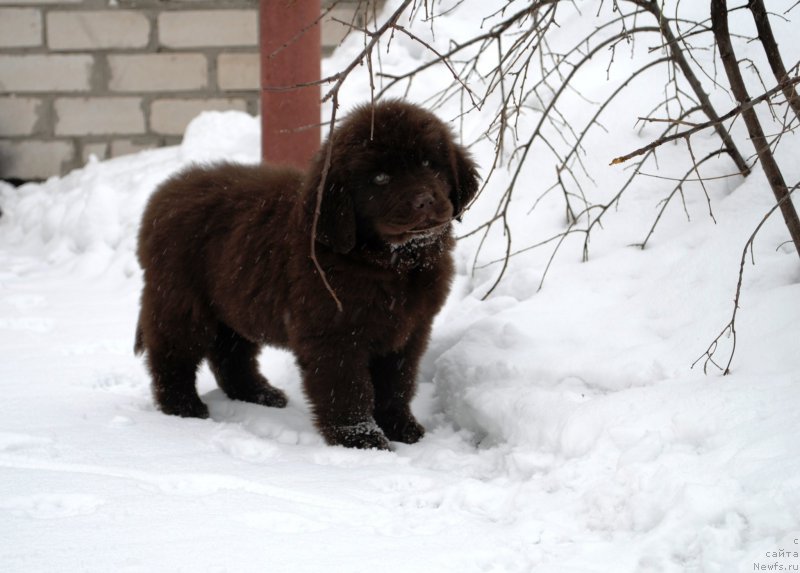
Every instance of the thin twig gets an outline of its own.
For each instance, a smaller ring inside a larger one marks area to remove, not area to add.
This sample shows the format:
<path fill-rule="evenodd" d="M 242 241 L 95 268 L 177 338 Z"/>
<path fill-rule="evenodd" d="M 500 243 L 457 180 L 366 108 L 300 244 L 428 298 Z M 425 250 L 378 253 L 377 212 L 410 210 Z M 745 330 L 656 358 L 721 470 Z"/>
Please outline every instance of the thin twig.
<path fill-rule="evenodd" d="M 771 215 L 782 206 L 784 202 L 788 201 L 791 195 L 800 185 L 798 183 L 781 200 L 775 203 L 763 217 L 745 244 L 741 255 L 736 289 L 734 299 L 734 306 L 730 320 L 709 346 L 703 355 L 697 358 L 691 367 L 693 367 L 703 359 L 703 373 L 707 374 L 708 365 L 712 364 L 726 375 L 730 374 L 730 368 L 735 353 L 737 337 L 736 330 L 736 321 L 741 293 L 744 269 L 748 250 L 750 248 L 752 264 L 755 264 L 753 249 L 753 244 L 756 236 Z M 714 356 L 717 350 L 720 339 L 729 332 L 732 339 L 732 346 L 728 360 L 724 368 L 714 361 Z"/>
<path fill-rule="evenodd" d="M 342 71 L 330 77 L 337 77 L 336 82 L 323 99 L 323 102 L 331 98 L 332 108 L 329 124 L 329 136 L 322 170 L 320 183 L 317 189 L 316 201 L 311 233 L 310 256 L 317 270 L 324 285 L 333 298 L 339 312 L 343 312 L 343 307 L 320 264 L 316 254 L 316 245 L 317 229 L 325 186 L 330 168 L 334 141 L 333 136 L 339 102 L 338 98 L 339 90 L 349 75 L 364 58 L 371 54 L 372 50 L 384 33 L 395 26 L 397 21 L 413 0 L 405 0 L 387 20 L 383 25 L 374 32 L 358 56 Z"/>
<path fill-rule="evenodd" d="M 614 158 L 609 165 L 617 165 L 669 142 L 688 137 L 698 132 L 737 116 L 745 111 L 783 91 L 787 87 L 783 84 L 780 84 L 755 98 L 753 98 L 736 106 L 722 116 L 715 120 L 711 120 L 701 123 L 690 129 L 670 135 L 663 136 L 647 145 L 625 155 Z M 800 75 L 787 80 L 786 84 L 794 86 L 800 82 Z"/>

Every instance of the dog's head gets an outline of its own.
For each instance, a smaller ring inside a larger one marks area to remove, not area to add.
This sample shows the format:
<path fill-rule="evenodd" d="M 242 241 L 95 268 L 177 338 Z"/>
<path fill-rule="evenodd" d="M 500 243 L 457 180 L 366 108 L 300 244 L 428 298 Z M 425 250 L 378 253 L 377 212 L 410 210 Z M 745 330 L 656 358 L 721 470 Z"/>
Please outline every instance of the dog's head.
<path fill-rule="evenodd" d="M 456 143 L 450 129 L 431 113 L 415 105 L 395 100 L 358 107 L 336 127 L 313 161 L 306 183 L 306 197 L 315 197 L 322 179 L 328 145 L 332 145 L 330 167 L 326 175 L 317 230 L 318 240 L 338 253 L 350 252 L 358 243 L 382 242 L 392 245 L 403 245 L 417 239 L 433 239 L 448 230 L 452 219 L 459 217 L 478 190 L 478 177 L 475 165 L 464 148 Z"/>

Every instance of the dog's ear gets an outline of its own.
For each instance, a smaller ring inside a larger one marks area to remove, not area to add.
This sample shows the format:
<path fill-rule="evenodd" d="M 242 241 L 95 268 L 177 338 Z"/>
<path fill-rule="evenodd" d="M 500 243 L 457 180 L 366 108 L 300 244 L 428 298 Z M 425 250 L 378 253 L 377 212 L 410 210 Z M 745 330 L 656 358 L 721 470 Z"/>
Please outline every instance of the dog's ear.
<path fill-rule="evenodd" d="M 464 210 L 475 196 L 479 188 L 479 177 L 476 166 L 469 154 L 462 146 L 456 143 L 451 139 L 449 145 L 449 161 L 451 173 L 451 185 L 450 200 L 453 205 L 454 218 L 460 220 Z"/>
<path fill-rule="evenodd" d="M 356 239 L 356 230 L 355 211 L 352 199 L 342 185 L 331 182 L 331 184 L 325 184 L 317 227 L 317 237 L 320 242 L 328 246 L 334 251 L 340 253 L 347 253 L 355 247 Z"/>
<path fill-rule="evenodd" d="M 332 158 L 331 165 L 325 177 L 319 216 L 316 231 L 316 237 L 319 242 L 331 248 L 335 253 L 347 253 L 355 247 L 356 239 L 356 225 L 354 204 L 337 174 Z M 323 169 L 325 162 L 325 145 L 312 163 L 306 187 L 307 212 L 313 222 L 313 215 L 316 208 L 319 189 L 323 182 Z"/>

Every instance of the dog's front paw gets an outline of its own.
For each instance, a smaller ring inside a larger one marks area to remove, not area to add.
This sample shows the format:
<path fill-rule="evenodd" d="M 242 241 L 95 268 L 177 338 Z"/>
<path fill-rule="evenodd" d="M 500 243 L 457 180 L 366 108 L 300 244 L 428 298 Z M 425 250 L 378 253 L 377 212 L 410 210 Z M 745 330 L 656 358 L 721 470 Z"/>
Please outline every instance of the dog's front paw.
<path fill-rule="evenodd" d="M 389 442 L 377 424 L 374 421 L 370 420 L 350 425 L 338 425 L 323 427 L 321 431 L 328 444 L 333 445 L 340 445 L 345 447 L 363 449 L 392 450 Z"/>
<path fill-rule="evenodd" d="M 384 433 L 389 440 L 410 444 L 418 442 L 425 435 L 425 430 L 423 426 L 417 422 L 413 415 L 409 413 L 392 414 L 381 416 L 376 415 L 378 422 Z"/>

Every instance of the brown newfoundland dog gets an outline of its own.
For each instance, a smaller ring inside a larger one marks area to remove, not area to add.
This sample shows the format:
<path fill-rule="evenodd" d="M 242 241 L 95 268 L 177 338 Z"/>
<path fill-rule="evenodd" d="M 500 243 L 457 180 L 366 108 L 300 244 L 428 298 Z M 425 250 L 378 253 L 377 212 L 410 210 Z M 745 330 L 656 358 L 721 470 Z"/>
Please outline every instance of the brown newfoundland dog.
<path fill-rule="evenodd" d="M 311 405 L 316 425 L 328 443 L 351 447 L 389 449 L 389 440 L 414 444 L 425 432 L 410 411 L 419 361 L 427 345 L 433 319 L 447 297 L 453 271 L 451 221 L 460 214 L 478 190 L 478 176 L 473 162 L 442 121 L 419 107 L 395 100 L 357 108 L 337 126 L 305 173 L 287 167 L 222 164 L 189 167 L 158 187 L 143 214 L 137 255 L 145 273 L 135 350 L 146 351 L 156 402 L 164 413 L 187 417 L 208 417 L 208 410 L 195 389 L 196 369 L 206 358 L 220 387 L 231 399 L 284 408 L 288 398 L 260 374 L 256 358 L 263 343 L 293 350 L 301 369 L 305 393 Z M 315 256 L 329 284 L 341 303 L 341 310 L 326 287 L 311 256 L 311 238 L 327 143 L 332 144 L 332 158 L 324 186 L 315 235 Z"/>

